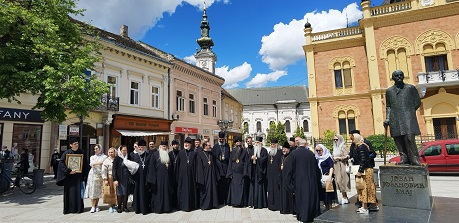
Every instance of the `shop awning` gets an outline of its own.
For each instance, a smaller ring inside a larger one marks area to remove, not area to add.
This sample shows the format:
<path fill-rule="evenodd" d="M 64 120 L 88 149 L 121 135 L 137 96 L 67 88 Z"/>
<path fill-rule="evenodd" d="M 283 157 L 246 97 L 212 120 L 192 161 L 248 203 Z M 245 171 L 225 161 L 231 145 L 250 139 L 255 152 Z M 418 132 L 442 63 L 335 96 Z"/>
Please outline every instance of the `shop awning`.
<path fill-rule="evenodd" d="M 168 135 L 172 133 L 170 132 L 160 132 L 144 131 L 126 130 L 115 130 L 117 131 L 124 136 L 134 136 L 132 137 L 139 136 L 146 136 L 163 135 Z"/>

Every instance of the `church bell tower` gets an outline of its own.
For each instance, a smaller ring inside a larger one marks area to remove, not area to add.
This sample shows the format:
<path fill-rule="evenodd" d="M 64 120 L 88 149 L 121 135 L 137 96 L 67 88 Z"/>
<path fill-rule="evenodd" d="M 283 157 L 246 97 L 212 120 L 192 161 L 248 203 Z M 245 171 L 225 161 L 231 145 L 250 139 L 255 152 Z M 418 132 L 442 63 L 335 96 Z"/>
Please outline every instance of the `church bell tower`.
<path fill-rule="evenodd" d="M 207 70 L 212 73 L 215 74 L 215 64 L 217 60 L 216 54 L 212 51 L 212 47 L 214 46 L 213 40 L 210 38 L 209 34 L 210 28 L 208 20 L 207 21 L 206 7 L 204 7 L 204 10 L 200 27 L 201 29 L 201 37 L 197 39 L 197 43 L 198 43 L 201 49 L 197 51 L 195 55 L 194 55 L 196 59 L 196 66 L 197 66 L 203 69 Z"/>

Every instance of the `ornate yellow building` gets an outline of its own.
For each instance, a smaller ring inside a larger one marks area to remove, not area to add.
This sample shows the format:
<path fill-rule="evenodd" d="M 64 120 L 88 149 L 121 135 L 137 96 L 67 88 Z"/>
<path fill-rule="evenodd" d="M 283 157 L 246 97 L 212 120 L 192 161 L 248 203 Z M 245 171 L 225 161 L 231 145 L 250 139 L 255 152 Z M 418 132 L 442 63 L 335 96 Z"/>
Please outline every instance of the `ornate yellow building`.
<path fill-rule="evenodd" d="M 459 27 L 459 0 L 387 0 L 380 6 L 370 7 L 370 0 L 362 0 L 361 7 L 364 15 L 358 26 L 341 29 L 314 33 L 310 23 L 305 24 L 305 31 L 306 44 L 303 48 L 307 59 L 309 86 L 309 100 L 311 108 L 312 130 L 314 137 L 321 137 L 325 130 L 332 130 L 346 135 L 351 129 L 360 129 L 364 136 L 384 133 L 383 122 L 385 118 L 385 90 L 392 85 L 391 74 L 394 70 L 402 70 L 405 74 L 405 82 L 415 85 L 420 93 L 422 104 L 417 113 L 422 135 L 438 138 L 456 138 L 459 131 Z"/>

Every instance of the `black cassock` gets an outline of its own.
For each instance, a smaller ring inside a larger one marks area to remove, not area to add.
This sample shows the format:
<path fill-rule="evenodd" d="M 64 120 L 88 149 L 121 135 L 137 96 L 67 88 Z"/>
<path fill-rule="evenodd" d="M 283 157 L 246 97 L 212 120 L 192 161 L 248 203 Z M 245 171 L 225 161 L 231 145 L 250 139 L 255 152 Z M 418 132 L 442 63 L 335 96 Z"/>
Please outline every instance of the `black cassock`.
<path fill-rule="evenodd" d="M 56 184 L 59 186 L 64 186 L 64 207 L 63 212 L 64 214 L 75 213 L 80 213 L 84 212 L 84 205 L 82 193 L 84 194 L 84 188 L 82 188 L 82 182 L 84 182 L 87 177 L 88 173 L 89 165 L 85 157 L 83 157 L 83 169 L 82 173 L 69 174 L 72 170 L 67 167 L 66 162 L 65 163 L 67 154 L 84 154 L 84 151 L 80 149 L 74 151 L 71 149 L 69 149 L 61 155 L 61 159 L 58 165 L 57 179 Z"/>
<path fill-rule="evenodd" d="M 319 215 L 320 211 L 319 191 L 318 190 L 320 183 L 321 173 L 313 152 L 304 147 L 298 147 L 295 151 L 291 152 L 284 166 L 285 178 L 283 178 L 284 184 L 290 192 L 295 193 L 295 210 L 298 220 L 302 222 L 313 222 L 314 218 Z"/>
<path fill-rule="evenodd" d="M 256 209 L 267 208 L 267 182 L 266 178 L 267 168 L 267 164 L 268 154 L 266 149 L 262 146 L 260 153 L 260 157 L 257 157 L 257 161 L 250 160 L 250 179 L 249 198 L 248 205 L 253 207 Z M 254 153 L 254 149 L 249 152 L 249 159 Z"/>
<path fill-rule="evenodd" d="M 280 166 L 282 154 L 282 150 L 278 149 L 276 155 L 272 156 L 271 157 L 268 153 L 267 168 L 267 181 L 268 203 L 268 209 L 271 210 L 275 211 L 279 210 L 280 202 L 280 193 L 279 182 Z"/>
<path fill-rule="evenodd" d="M 213 147 L 212 151 L 215 156 L 216 160 L 217 167 L 220 174 L 220 179 L 217 185 L 218 186 L 219 204 L 225 204 L 228 194 L 229 180 L 226 176 L 228 167 L 228 164 L 230 153 L 229 145 L 226 143 L 223 145 L 217 144 Z"/>
<path fill-rule="evenodd" d="M 285 185 L 286 171 L 285 171 L 289 161 L 290 161 L 290 154 L 286 154 L 288 155 L 283 155 L 281 160 L 279 180 L 280 186 L 280 194 L 281 192 L 280 201 L 280 206 L 279 206 L 281 215 L 282 214 L 294 214 L 294 194 L 287 189 L 289 188 Z"/>
<path fill-rule="evenodd" d="M 226 177 L 232 180 L 231 181 L 229 186 L 228 197 L 227 203 L 232 206 L 239 207 L 244 207 L 244 188 L 245 182 L 248 177 L 249 173 L 249 164 L 248 153 L 241 147 L 234 147 L 231 153 L 227 173 Z"/>
<path fill-rule="evenodd" d="M 218 194 L 217 183 L 220 178 L 220 174 L 218 172 L 215 160 L 216 160 L 212 152 L 213 151 L 203 151 L 203 150 L 197 154 L 196 165 L 196 178 L 197 186 L 199 190 L 200 198 L 200 202 L 199 202 L 201 210 L 206 210 L 210 209 L 217 208 L 219 204 L 218 201 Z"/>
<path fill-rule="evenodd" d="M 171 204 L 173 209 L 177 209 L 178 198 L 177 195 L 177 182 L 175 179 L 172 183 L 171 188 L 174 190 L 170 193 L 172 194 Z M 179 150 L 175 151 L 170 151 L 169 153 L 170 161 L 174 169 L 174 178 L 177 171 L 177 162 L 178 154 Z"/>
<path fill-rule="evenodd" d="M 178 154 L 176 168 L 175 172 L 177 184 L 178 209 L 184 211 L 192 211 L 198 208 L 198 204 L 196 184 L 196 154 L 194 150 L 190 150 L 182 149 Z"/>
<path fill-rule="evenodd" d="M 151 168 L 148 174 L 147 181 L 151 186 L 153 193 L 153 203 L 152 209 L 154 213 L 167 213 L 172 211 L 172 193 L 173 189 L 171 187 L 174 183 L 174 178 L 173 167 L 170 160 L 168 163 L 162 163 L 160 160 L 159 150 L 152 155 L 149 164 Z"/>
<path fill-rule="evenodd" d="M 139 167 L 136 173 L 132 177 L 135 183 L 133 198 L 133 207 L 136 214 L 141 213 L 145 215 L 151 212 L 151 208 L 152 194 L 149 188 L 147 188 L 147 180 L 146 182 L 147 173 L 151 170 L 149 165 L 151 157 L 150 153 L 144 152 L 141 156 L 137 153 L 131 152 L 129 157 L 131 161 L 138 163 Z"/>

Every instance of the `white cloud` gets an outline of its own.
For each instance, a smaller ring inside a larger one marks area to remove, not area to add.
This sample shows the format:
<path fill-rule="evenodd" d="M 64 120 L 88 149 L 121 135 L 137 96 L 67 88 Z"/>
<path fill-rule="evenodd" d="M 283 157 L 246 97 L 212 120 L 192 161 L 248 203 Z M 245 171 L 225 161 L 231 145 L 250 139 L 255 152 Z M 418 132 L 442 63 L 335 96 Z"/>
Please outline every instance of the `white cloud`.
<path fill-rule="evenodd" d="M 83 16 L 76 16 L 76 19 L 84 21 L 90 24 L 108 31 L 118 34 L 120 25 L 127 25 L 129 28 L 129 36 L 134 39 L 139 39 L 143 37 L 148 30 L 155 26 L 156 22 L 160 20 L 164 13 L 173 14 L 178 6 L 186 3 L 202 9 L 204 5 L 202 0 L 136 0 L 135 4 L 131 1 L 123 0 L 79 0 L 77 3 L 77 7 L 81 9 L 86 9 Z M 221 1 L 226 4 L 231 0 L 206 0 L 207 7 L 210 7 L 213 3 Z"/>
<path fill-rule="evenodd" d="M 252 66 L 246 62 L 245 61 L 242 65 L 235 67 L 231 69 L 227 66 L 220 67 L 215 70 L 216 75 L 217 75 L 225 79 L 225 83 L 222 87 L 226 89 L 235 88 L 239 86 L 238 83 L 239 82 L 243 81 L 249 77 L 252 70 Z"/>
<path fill-rule="evenodd" d="M 306 13 L 302 20 L 298 20 L 294 19 L 287 24 L 281 23 L 276 24 L 273 28 L 273 32 L 267 36 L 263 36 L 261 41 L 262 43 L 259 53 L 262 57 L 263 62 L 269 65 L 269 68 L 273 70 L 279 70 L 283 69 L 287 66 L 295 63 L 300 60 L 304 60 L 304 53 L 302 47 L 305 43 L 305 39 L 303 29 L 307 20 L 311 24 L 314 32 L 336 29 L 346 27 L 346 13 L 348 18 L 349 23 L 354 23 L 363 17 L 363 13 L 359 10 L 357 3 L 353 3 L 345 7 L 342 11 L 334 9 L 319 12 L 315 11 Z"/>
<path fill-rule="evenodd" d="M 196 59 L 194 55 L 195 54 L 188 56 L 183 58 L 183 60 L 190 64 L 196 65 Z"/>
<path fill-rule="evenodd" d="M 287 75 L 287 72 L 285 71 L 278 70 L 267 74 L 258 74 L 250 80 L 250 81 L 246 83 L 246 87 L 248 88 L 253 87 L 264 87 L 269 82 L 273 82 L 277 81 L 280 77 Z"/>

